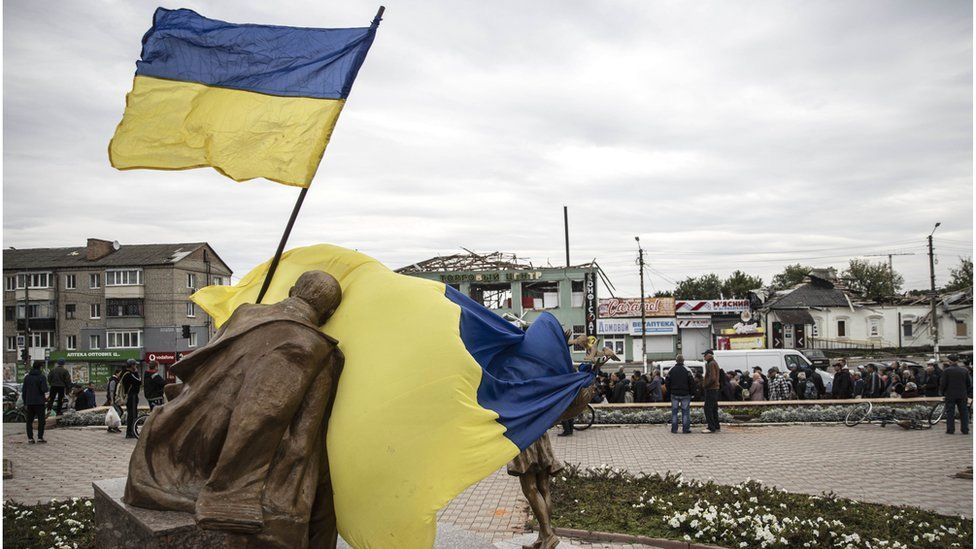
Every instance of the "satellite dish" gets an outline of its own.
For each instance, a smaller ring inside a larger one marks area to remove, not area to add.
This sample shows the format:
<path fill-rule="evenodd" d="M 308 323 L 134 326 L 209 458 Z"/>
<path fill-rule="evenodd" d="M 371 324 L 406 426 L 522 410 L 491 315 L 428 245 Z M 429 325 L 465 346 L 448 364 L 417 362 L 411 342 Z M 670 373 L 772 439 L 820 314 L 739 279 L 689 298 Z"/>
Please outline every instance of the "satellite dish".
<path fill-rule="evenodd" d="M 742 312 L 740 315 L 740 319 L 744 322 L 748 322 L 753 319 L 752 318 L 752 313 L 747 310 Z"/>
<path fill-rule="evenodd" d="M 116 240 L 112 242 L 112 246 L 115 251 L 116 249 L 116 251 L 120 249 L 120 245 L 119 241 Z"/>

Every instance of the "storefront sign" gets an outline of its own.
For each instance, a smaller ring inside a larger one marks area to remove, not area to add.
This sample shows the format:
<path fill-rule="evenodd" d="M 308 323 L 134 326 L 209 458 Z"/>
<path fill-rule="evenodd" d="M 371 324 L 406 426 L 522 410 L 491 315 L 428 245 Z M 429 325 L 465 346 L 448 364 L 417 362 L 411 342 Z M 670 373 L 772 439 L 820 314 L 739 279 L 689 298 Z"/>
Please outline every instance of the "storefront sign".
<path fill-rule="evenodd" d="M 711 317 L 686 317 L 686 318 L 677 318 L 677 327 L 680 329 L 690 329 L 711 328 Z"/>
<path fill-rule="evenodd" d="M 641 298 L 611 298 L 599 300 L 599 318 L 639 318 L 641 314 Z M 674 298 L 666 297 L 654 298 L 648 297 L 644 299 L 644 312 L 646 317 L 674 317 L 675 303 Z"/>
<path fill-rule="evenodd" d="M 111 349 L 107 350 L 83 350 L 55 351 L 51 353 L 50 359 L 53 360 L 63 359 L 67 361 L 84 361 L 88 362 L 101 361 L 111 362 L 124 361 L 131 359 L 140 360 L 142 357 L 142 351 L 138 349 Z"/>
<path fill-rule="evenodd" d="M 677 335 L 676 319 L 672 318 L 666 319 L 646 319 L 645 323 L 646 335 Z M 629 320 L 630 335 L 635 336 L 642 336 L 641 323 L 640 318 Z"/>
<path fill-rule="evenodd" d="M 172 364 L 177 361 L 176 352 L 160 351 L 150 352 L 149 350 L 145 354 L 145 359 L 148 363 L 154 361 L 160 364 Z"/>
<path fill-rule="evenodd" d="M 585 336 L 594 336 L 598 333 L 597 326 L 597 314 L 598 310 L 597 299 L 597 295 L 596 273 L 592 272 L 588 272 L 584 274 L 584 293 L 585 325 Z"/>
<path fill-rule="evenodd" d="M 728 340 L 730 350 L 737 350 L 760 349 L 764 348 L 764 336 L 749 336 L 747 337 L 729 337 Z"/>
<path fill-rule="evenodd" d="M 597 333 L 601 335 L 611 335 L 628 334 L 630 330 L 630 320 L 626 319 L 597 319 L 596 323 L 597 329 Z"/>
<path fill-rule="evenodd" d="M 486 272 L 440 275 L 440 281 L 444 283 L 458 283 L 465 282 L 488 283 L 497 283 L 523 281 L 529 281 L 541 279 L 542 273 L 538 271 L 511 271 L 507 272 Z"/>
<path fill-rule="evenodd" d="M 740 314 L 741 312 L 750 310 L 750 303 L 748 299 L 734 299 L 732 300 L 676 300 L 674 306 L 676 313 L 701 313 L 724 314 Z"/>

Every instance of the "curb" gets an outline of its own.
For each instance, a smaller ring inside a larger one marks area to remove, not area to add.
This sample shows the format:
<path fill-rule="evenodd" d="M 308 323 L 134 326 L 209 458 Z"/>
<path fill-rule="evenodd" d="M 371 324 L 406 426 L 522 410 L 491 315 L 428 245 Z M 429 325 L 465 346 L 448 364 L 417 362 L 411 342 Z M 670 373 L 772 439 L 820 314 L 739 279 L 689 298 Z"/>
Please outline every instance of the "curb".
<path fill-rule="evenodd" d="M 720 546 L 701 544 L 691 542 L 649 537 L 637 535 L 592 531 L 556 527 L 552 528 L 555 534 L 563 537 L 600 542 L 611 542 L 648 545 L 663 549 L 726 549 Z"/>

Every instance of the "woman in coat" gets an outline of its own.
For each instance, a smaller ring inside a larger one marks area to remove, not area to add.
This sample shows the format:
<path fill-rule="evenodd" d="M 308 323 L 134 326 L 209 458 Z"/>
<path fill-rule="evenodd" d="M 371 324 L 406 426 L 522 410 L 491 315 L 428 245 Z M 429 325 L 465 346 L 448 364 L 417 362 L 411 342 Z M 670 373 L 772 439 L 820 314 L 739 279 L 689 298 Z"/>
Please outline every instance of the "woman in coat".
<path fill-rule="evenodd" d="M 753 373 L 753 381 L 749 388 L 749 401 L 761 401 L 765 400 L 764 389 L 765 384 L 760 373 Z"/>

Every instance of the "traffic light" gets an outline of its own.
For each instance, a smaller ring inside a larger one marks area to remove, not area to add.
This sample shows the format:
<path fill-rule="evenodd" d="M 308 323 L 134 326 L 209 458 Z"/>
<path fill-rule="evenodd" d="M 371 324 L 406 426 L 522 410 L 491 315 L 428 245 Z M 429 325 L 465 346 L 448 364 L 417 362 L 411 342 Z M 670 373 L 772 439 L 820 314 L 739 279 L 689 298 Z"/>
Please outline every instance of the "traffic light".
<path fill-rule="evenodd" d="M 21 360 L 26 364 L 30 364 L 30 358 L 29 349 L 25 347 L 21 351 Z"/>
<path fill-rule="evenodd" d="M 189 325 L 182 325 L 182 337 L 185 339 L 189 339 L 191 334 Z"/>

